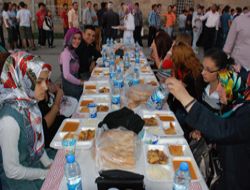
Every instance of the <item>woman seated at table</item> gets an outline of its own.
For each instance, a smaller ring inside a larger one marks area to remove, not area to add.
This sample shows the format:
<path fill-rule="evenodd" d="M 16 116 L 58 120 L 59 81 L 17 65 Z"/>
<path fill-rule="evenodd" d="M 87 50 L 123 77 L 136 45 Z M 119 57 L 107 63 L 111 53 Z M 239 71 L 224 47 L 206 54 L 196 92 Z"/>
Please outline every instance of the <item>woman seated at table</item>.
<path fill-rule="evenodd" d="M 168 78 L 166 81 L 167 89 L 173 94 L 175 98 L 179 100 L 187 112 L 186 122 L 195 129 L 199 130 L 207 138 L 211 139 L 219 145 L 221 154 L 220 158 L 222 163 L 223 172 L 218 184 L 215 189 L 218 190 L 249 190 L 250 188 L 249 178 L 250 174 L 250 165 L 249 163 L 250 147 L 250 74 L 245 75 L 248 77 L 243 77 L 231 69 L 226 69 L 218 71 L 219 84 L 217 90 L 219 95 L 221 106 L 221 110 L 222 114 L 220 116 L 216 115 L 196 100 L 193 96 L 188 93 L 183 83 L 175 78 Z"/>
<path fill-rule="evenodd" d="M 2 85 L 0 88 L 0 140 L 1 151 L 0 158 L 0 174 L 3 190 L 10 190 L 14 189 L 25 190 L 36 190 L 40 189 L 44 179 L 52 162 L 44 149 L 44 137 L 42 125 L 42 116 L 38 107 L 37 102 L 43 100 L 47 89 L 47 83 L 51 70 L 51 66 L 43 62 L 40 58 L 24 52 L 16 52 L 9 56 L 5 62 L 1 76 Z"/>
<path fill-rule="evenodd" d="M 61 67 L 62 75 L 62 87 L 65 95 L 75 97 L 78 101 L 83 91 L 83 86 L 84 82 L 82 81 L 78 75 L 79 67 L 79 59 L 76 53 L 75 54 L 75 49 L 80 45 L 82 37 L 80 29 L 72 28 L 67 31 L 67 32 L 65 36 L 65 46 L 63 52 L 60 54 L 59 61 Z"/>
<path fill-rule="evenodd" d="M 172 41 L 168 34 L 164 31 L 161 31 L 157 33 L 155 38 L 154 39 L 152 44 L 151 45 L 152 52 L 151 53 L 151 59 L 155 62 L 157 69 L 161 69 L 163 64 L 167 64 L 163 62 L 167 61 L 166 60 L 165 58 L 170 49 L 171 49 L 172 45 Z"/>
<path fill-rule="evenodd" d="M 192 49 L 192 47 L 183 42 L 178 42 L 173 46 L 172 51 L 173 70 L 173 74 L 172 75 L 183 82 L 188 92 L 198 100 L 200 101 L 202 97 L 202 94 L 204 87 L 205 84 L 202 78 L 201 72 L 202 70 L 202 66 Z M 179 101 L 175 99 L 172 95 L 169 95 L 168 99 L 168 103 L 171 110 L 175 113 L 178 120 L 184 131 L 186 138 L 188 135 L 190 131 L 191 133 L 189 126 L 186 125 L 185 120 L 186 111 Z"/>
<path fill-rule="evenodd" d="M 45 140 L 45 148 L 49 148 L 50 144 L 56 133 L 62 122 L 66 117 L 62 115 L 59 115 L 60 109 L 61 101 L 64 95 L 62 89 L 58 86 L 49 81 L 48 86 L 48 90 L 45 95 L 45 99 L 39 102 L 38 105 L 40 110 L 43 117 L 42 124 L 43 124 L 43 128 Z"/>

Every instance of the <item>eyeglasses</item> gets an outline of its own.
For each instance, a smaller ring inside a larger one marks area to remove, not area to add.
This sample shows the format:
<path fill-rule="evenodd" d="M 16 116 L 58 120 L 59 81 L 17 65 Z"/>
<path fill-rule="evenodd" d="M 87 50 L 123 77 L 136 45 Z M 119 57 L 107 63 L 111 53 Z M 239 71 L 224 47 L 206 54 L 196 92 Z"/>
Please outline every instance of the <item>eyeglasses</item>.
<path fill-rule="evenodd" d="M 203 67 L 203 71 L 205 71 L 212 74 L 218 72 L 220 70 L 211 71 L 208 69 Z"/>

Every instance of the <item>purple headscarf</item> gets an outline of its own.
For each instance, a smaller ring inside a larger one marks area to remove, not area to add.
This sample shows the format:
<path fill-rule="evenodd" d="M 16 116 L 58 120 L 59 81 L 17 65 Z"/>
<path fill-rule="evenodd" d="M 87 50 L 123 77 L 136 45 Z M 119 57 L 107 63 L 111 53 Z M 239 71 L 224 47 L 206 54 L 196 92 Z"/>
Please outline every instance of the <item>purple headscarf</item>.
<path fill-rule="evenodd" d="M 72 39 L 74 35 L 75 34 L 80 33 L 78 34 L 82 35 L 81 31 L 79 29 L 75 28 L 70 28 L 67 32 L 64 38 L 64 42 L 65 46 L 71 46 L 72 44 Z"/>

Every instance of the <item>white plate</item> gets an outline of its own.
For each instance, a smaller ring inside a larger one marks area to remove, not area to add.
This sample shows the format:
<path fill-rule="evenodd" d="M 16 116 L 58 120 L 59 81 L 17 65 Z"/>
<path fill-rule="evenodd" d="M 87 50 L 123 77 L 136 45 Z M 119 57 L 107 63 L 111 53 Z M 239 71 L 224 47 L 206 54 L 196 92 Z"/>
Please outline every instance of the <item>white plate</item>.
<path fill-rule="evenodd" d="M 111 90 L 111 86 L 109 81 L 107 80 L 103 80 L 105 81 L 88 81 L 84 83 L 84 87 L 83 94 L 106 94 L 110 94 Z M 109 92 L 107 93 L 101 93 L 100 90 L 100 89 L 104 88 L 102 87 L 105 87 L 109 89 Z M 93 86 L 92 85 L 96 87 L 96 89 L 87 89 L 85 88 L 89 85 Z"/>
<path fill-rule="evenodd" d="M 171 116 L 175 118 L 175 121 L 173 122 L 176 132 L 176 134 L 165 134 L 164 130 L 163 129 L 168 127 L 169 126 L 169 122 L 163 121 L 161 121 L 161 126 L 157 128 L 153 127 L 147 128 L 145 129 L 147 133 L 152 133 L 150 134 L 156 135 L 161 138 L 171 137 L 183 137 L 184 133 L 178 121 L 173 113 L 174 112 L 166 111 L 159 111 L 141 110 L 141 114 L 142 113 L 145 115 L 166 115 Z"/>
<path fill-rule="evenodd" d="M 174 174 L 172 164 L 172 160 L 169 153 L 167 148 L 166 145 L 145 145 L 144 148 L 145 167 L 145 169 L 146 177 L 151 181 L 159 182 L 168 181 L 168 182 L 173 180 Z M 147 158 L 147 152 L 150 150 L 159 150 L 164 152 L 164 153 L 168 158 L 168 160 L 166 164 L 152 164 L 148 163 Z"/>
<path fill-rule="evenodd" d="M 86 121 L 83 119 L 65 119 L 62 123 L 56 134 L 53 139 L 51 143 L 50 142 L 50 147 L 57 149 L 63 149 L 62 142 L 64 136 L 70 132 L 64 131 L 62 131 L 63 128 L 66 122 L 79 122 L 79 126 L 77 130 L 71 133 L 73 133 L 77 135 L 83 130 L 87 130 L 89 129 L 94 130 L 97 128 L 97 124 L 95 126 L 94 122 L 93 125 L 87 125 L 87 119 Z M 79 149 L 77 148 L 84 149 L 88 149 L 92 147 L 93 142 L 94 138 L 92 140 L 86 141 L 78 141 L 77 139 L 76 148 Z M 96 124 L 100 122 L 96 120 Z"/>

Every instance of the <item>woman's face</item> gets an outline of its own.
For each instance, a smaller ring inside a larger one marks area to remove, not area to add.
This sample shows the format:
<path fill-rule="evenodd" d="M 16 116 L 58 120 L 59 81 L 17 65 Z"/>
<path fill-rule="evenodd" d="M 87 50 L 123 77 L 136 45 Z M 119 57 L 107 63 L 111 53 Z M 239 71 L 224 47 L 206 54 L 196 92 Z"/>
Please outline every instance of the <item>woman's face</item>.
<path fill-rule="evenodd" d="M 222 84 L 220 83 L 219 83 L 216 90 L 217 90 L 217 91 L 219 95 L 220 103 L 226 105 L 227 105 L 227 102 L 226 91 Z"/>
<path fill-rule="evenodd" d="M 76 48 L 80 45 L 82 37 L 81 34 L 77 34 L 79 33 L 75 34 L 74 35 L 72 41 L 72 47 L 75 48 Z"/>
<path fill-rule="evenodd" d="M 49 71 L 42 71 L 39 76 L 36 82 L 36 84 L 34 93 L 34 97 L 37 101 L 41 101 L 45 99 L 46 93 L 46 92 L 48 89 L 48 83 Z"/>
<path fill-rule="evenodd" d="M 218 71 L 220 69 L 216 67 L 215 63 L 211 58 L 207 57 L 205 57 L 202 64 L 203 64 L 202 76 L 203 76 L 204 81 L 208 83 L 212 83 L 218 81 Z"/>

